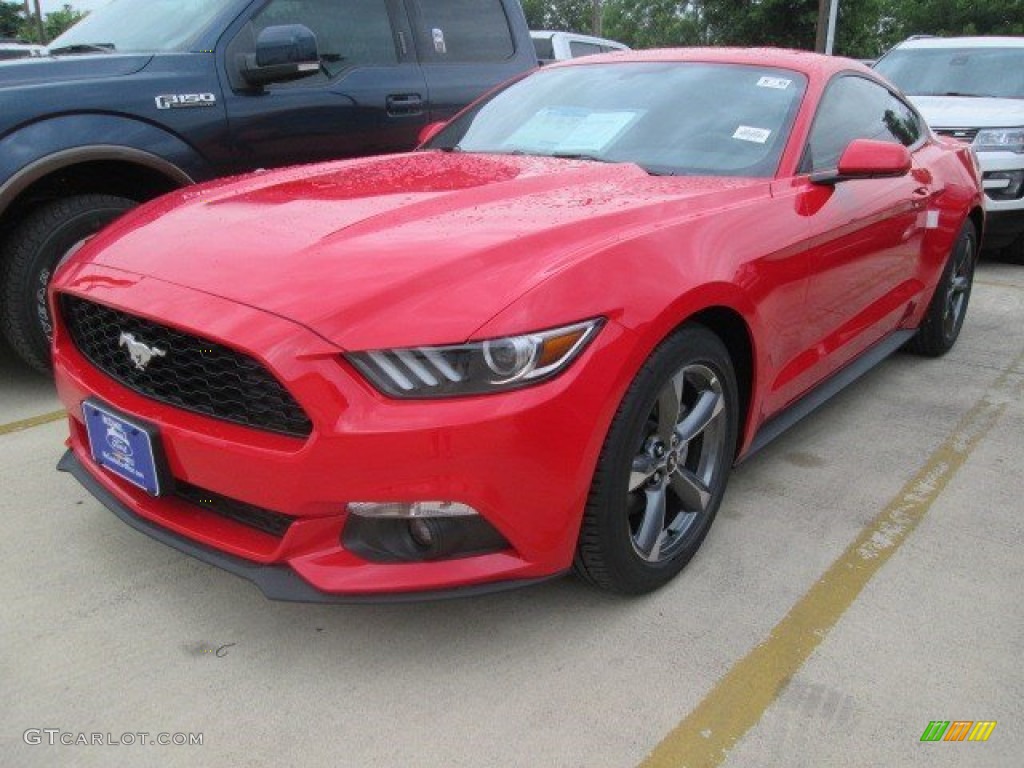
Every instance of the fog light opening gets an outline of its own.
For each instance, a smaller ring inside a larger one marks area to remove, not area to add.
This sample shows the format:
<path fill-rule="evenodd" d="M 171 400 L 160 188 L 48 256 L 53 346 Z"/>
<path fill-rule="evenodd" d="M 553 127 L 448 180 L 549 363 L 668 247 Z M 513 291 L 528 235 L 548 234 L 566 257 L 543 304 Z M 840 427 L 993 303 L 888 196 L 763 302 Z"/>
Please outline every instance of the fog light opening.
<path fill-rule="evenodd" d="M 348 504 L 349 515 L 341 535 L 341 543 L 344 548 L 370 561 L 383 562 L 418 562 L 474 556 L 509 549 L 509 543 L 494 527 L 471 507 L 460 502 L 440 501 L 421 502 L 357 502 Z"/>
<path fill-rule="evenodd" d="M 432 524 L 434 521 L 428 518 L 414 518 L 409 521 L 408 527 L 410 536 L 414 544 L 427 552 L 432 549 L 436 543 L 438 538 Z"/>

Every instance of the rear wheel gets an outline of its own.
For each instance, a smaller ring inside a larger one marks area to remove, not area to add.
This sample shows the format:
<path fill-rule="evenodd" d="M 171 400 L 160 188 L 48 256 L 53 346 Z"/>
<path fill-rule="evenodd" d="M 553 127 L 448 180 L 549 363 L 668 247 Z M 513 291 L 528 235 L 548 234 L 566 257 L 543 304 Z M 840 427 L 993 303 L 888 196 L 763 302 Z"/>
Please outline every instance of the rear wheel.
<path fill-rule="evenodd" d="M 46 299 L 46 291 L 55 269 L 91 236 L 137 203 L 127 198 L 101 194 L 84 194 L 70 197 L 44 204 L 31 212 L 11 233 L 4 244 L 0 270 L 0 322 L 3 334 L 16 354 L 32 368 L 45 373 L 51 366 L 49 346 L 52 337 L 52 324 Z"/>
<path fill-rule="evenodd" d="M 738 418 L 738 401 L 734 371 L 728 351 L 717 336 L 701 325 L 683 327 L 658 347 L 637 374 L 614 419 L 599 460 L 584 515 L 574 566 L 580 575 L 603 589 L 629 594 L 645 593 L 666 584 L 688 563 L 703 542 L 722 499 L 735 452 Z"/>
<path fill-rule="evenodd" d="M 963 225 L 954 244 L 935 292 L 916 335 L 909 344 L 910 350 L 918 354 L 934 357 L 942 356 L 953 347 L 959 335 L 966 313 L 971 293 L 977 254 L 977 235 L 973 223 L 968 219 Z"/>

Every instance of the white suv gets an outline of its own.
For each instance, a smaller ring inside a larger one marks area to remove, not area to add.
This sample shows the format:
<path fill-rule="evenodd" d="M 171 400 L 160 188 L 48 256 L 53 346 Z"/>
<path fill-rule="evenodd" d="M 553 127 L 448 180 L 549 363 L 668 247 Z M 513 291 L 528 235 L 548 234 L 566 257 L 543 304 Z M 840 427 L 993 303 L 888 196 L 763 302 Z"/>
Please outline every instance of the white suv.
<path fill-rule="evenodd" d="M 629 49 L 625 44 L 612 40 L 575 33 L 558 31 L 539 30 L 530 32 L 537 52 L 538 60 L 541 64 L 559 60 L 564 60 L 583 56 Z"/>
<path fill-rule="evenodd" d="M 916 37 L 900 43 L 877 62 L 875 68 L 907 94 L 935 132 L 971 143 L 982 166 L 986 201 L 985 246 L 994 249 L 1003 248 L 1010 259 L 1024 264 L 1024 37 L 968 37 L 954 38 Z"/>

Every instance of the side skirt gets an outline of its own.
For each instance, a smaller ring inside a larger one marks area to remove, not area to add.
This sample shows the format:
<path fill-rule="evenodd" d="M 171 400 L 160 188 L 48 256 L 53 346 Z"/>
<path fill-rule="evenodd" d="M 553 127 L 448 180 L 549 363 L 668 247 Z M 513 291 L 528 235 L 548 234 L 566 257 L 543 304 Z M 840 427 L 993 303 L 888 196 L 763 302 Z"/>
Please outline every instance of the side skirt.
<path fill-rule="evenodd" d="M 916 334 L 916 330 L 898 330 L 884 338 L 777 415 L 766 422 L 759 428 L 749 450 L 737 461 L 737 465 L 747 460 L 798 422 L 818 408 L 903 346 Z"/>

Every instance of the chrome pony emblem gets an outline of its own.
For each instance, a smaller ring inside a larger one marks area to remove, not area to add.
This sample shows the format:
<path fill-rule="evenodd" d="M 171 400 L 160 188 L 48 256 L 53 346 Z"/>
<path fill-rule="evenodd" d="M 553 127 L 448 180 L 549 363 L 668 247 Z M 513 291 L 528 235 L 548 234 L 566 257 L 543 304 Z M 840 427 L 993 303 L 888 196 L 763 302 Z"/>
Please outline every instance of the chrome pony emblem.
<path fill-rule="evenodd" d="M 121 332 L 119 340 L 119 346 L 127 347 L 131 359 L 137 369 L 141 371 L 145 370 L 153 358 L 166 356 L 166 351 L 156 347 L 151 347 L 140 341 L 136 340 L 133 334 L 126 332 Z"/>

